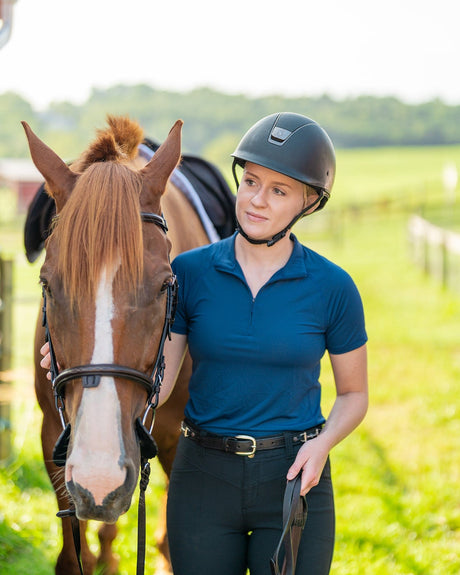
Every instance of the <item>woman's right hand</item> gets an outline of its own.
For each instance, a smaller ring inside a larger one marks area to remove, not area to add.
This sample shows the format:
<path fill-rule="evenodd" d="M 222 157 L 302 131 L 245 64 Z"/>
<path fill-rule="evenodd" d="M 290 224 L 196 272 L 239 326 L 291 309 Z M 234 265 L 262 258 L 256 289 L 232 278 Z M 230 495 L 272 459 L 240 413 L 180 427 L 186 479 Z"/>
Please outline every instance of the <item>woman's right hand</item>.
<path fill-rule="evenodd" d="M 50 371 L 51 363 L 50 351 L 48 342 L 47 342 L 40 348 L 40 352 L 43 357 L 41 361 L 40 362 L 40 366 L 48 371 L 46 376 L 48 380 L 51 380 L 51 375 Z"/>

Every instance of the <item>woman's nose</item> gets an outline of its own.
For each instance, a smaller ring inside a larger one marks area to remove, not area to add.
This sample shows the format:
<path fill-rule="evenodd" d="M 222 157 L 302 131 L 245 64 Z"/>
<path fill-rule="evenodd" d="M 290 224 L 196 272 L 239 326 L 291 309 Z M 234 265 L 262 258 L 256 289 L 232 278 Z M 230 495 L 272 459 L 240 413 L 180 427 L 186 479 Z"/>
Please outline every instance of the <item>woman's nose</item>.
<path fill-rule="evenodd" d="M 259 190 L 253 196 L 251 200 L 251 201 L 254 205 L 261 206 L 266 205 L 266 194 L 264 189 L 263 188 L 259 188 Z"/>

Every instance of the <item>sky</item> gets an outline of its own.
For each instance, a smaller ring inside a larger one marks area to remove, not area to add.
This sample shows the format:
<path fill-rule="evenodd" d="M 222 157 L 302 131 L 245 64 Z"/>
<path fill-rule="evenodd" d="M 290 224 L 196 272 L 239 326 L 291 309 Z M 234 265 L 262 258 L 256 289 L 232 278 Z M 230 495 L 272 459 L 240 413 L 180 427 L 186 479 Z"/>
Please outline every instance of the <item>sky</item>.
<path fill-rule="evenodd" d="M 85 102 L 94 87 L 103 89 L 113 85 L 146 83 L 159 90 L 189 91 L 195 88 L 208 87 L 230 94 L 240 93 L 252 96 L 275 94 L 286 96 L 319 96 L 325 93 L 338 100 L 359 95 L 394 96 L 408 103 L 418 103 L 438 98 L 449 104 L 460 104 L 460 79 L 458 74 L 460 51 L 460 0 L 237 0 L 77 0 L 16 0 L 12 32 L 9 42 L 0 50 L 0 94 L 11 90 L 20 94 L 38 109 L 44 109 L 53 101 Z"/>

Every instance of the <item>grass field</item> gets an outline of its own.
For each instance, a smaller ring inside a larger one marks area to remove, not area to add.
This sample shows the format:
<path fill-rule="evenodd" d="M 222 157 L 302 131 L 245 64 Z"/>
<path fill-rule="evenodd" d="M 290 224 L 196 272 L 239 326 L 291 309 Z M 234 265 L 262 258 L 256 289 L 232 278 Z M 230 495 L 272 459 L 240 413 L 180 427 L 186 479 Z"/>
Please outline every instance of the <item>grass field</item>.
<path fill-rule="evenodd" d="M 369 199 L 367 208 L 342 211 L 337 209 L 330 221 L 326 214 L 303 220 L 295 229 L 300 239 L 347 269 L 355 279 L 364 300 L 369 341 L 370 411 L 360 428 L 332 452 L 337 515 L 337 540 L 332 575 L 458 575 L 460 571 L 460 471 L 458 447 L 460 443 L 460 296 L 447 291 L 412 265 L 408 257 L 406 236 L 407 204 L 416 205 L 421 188 L 425 197 L 443 196 L 439 170 L 455 151 L 460 156 L 460 149 L 450 149 L 437 157 L 438 166 L 427 169 L 428 156 L 419 156 L 422 175 L 402 178 L 398 187 L 395 175 L 388 166 L 400 165 L 402 151 L 383 159 L 364 151 L 349 155 L 337 193 L 337 204 L 344 206 L 343 194 L 354 170 L 358 175 L 351 197 Z M 0 572 L 4 575 L 51 575 L 59 546 L 58 520 L 54 518 L 56 506 L 41 459 L 39 439 L 40 415 L 34 401 L 31 377 L 32 330 L 37 312 L 37 265 L 31 266 L 20 256 L 16 256 L 15 366 L 11 387 L 13 435 L 13 453 L 0 469 Z M 136 508 L 135 504 L 122 519 L 116 549 L 120 557 L 120 575 L 135 573 L 136 529 Z M 162 474 L 156 469 L 147 492 L 148 541 L 146 573 L 154 573 L 155 554 L 154 537 L 158 505 L 162 490 Z M 324 407 L 326 414 L 334 399 L 331 371 L 326 360 L 323 367 Z M 15 252 L 18 239 L 12 234 L 1 236 L 0 243 Z M 383 161 L 387 167 L 378 172 L 375 166 Z M 378 182 L 372 180 L 371 173 L 378 173 Z"/>

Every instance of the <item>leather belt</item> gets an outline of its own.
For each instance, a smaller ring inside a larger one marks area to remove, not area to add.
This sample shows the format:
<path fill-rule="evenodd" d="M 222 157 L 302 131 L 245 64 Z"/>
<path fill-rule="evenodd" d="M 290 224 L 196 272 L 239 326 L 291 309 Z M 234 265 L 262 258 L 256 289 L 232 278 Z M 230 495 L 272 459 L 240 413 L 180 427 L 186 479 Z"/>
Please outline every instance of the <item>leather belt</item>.
<path fill-rule="evenodd" d="M 253 457 L 256 451 L 261 450 L 266 450 L 284 447 L 286 446 L 286 441 L 292 442 L 292 445 L 305 442 L 318 436 L 322 430 L 322 425 L 313 427 L 301 432 L 296 432 L 271 437 L 257 438 L 248 435 L 222 436 L 216 435 L 201 431 L 191 426 L 188 422 L 182 421 L 181 426 L 181 431 L 184 436 L 191 439 L 204 447 L 244 456 Z"/>

